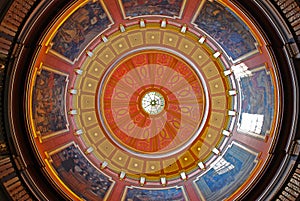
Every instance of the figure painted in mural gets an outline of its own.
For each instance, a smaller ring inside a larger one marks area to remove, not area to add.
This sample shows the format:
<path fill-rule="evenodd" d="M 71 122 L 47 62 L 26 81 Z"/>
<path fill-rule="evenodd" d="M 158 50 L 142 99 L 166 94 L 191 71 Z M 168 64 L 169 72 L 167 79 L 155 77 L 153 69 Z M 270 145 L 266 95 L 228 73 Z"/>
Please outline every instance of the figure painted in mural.
<path fill-rule="evenodd" d="M 178 16 L 180 15 L 181 5 L 182 7 L 183 1 L 184 0 L 133 0 L 135 1 L 127 0 L 122 0 L 126 16 L 129 17 L 134 17 L 144 15 L 166 15 L 171 17 Z"/>
<path fill-rule="evenodd" d="M 87 160 L 77 148 L 73 145 L 68 147 L 55 154 L 51 155 L 53 161 L 53 165 L 62 180 L 65 180 L 65 183 L 74 184 L 75 179 L 77 181 L 76 185 L 81 185 L 83 191 L 79 191 L 75 186 L 70 186 L 71 189 L 75 191 L 78 195 L 87 200 L 95 200 L 93 199 L 101 200 L 104 198 L 110 187 L 113 183 L 107 177 L 90 164 Z"/>
<path fill-rule="evenodd" d="M 196 186 L 202 193 L 206 200 L 211 201 L 218 200 L 222 200 L 226 198 L 226 196 L 231 194 L 248 178 L 256 163 L 255 164 L 256 155 L 234 144 L 232 147 L 228 149 L 221 160 L 216 164 L 207 172 L 203 175 L 195 182 Z"/>
<path fill-rule="evenodd" d="M 54 73 L 43 69 L 36 79 L 36 83 L 33 90 L 33 98 L 32 102 L 33 106 L 33 117 L 36 129 L 42 136 L 49 134 L 67 129 L 67 121 L 65 115 L 64 97 L 66 84 L 66 76 Z"/>
<path fill-rule="evenodd" d="M 184 194 L 181 188 L 179 189 L 175 188 L 165 189 L 153 189 L 151 190 L 147 189 L 131 188 L 133 189 L 128 189 L 126 195 L 125 200 L 128 201 L 153 201 L 183 201 L 187 199 L 184 196 Z"/>
<path fill-rule="evenodd" d="M 272 83 L 271 76 L 267 72 L 265 68 L 259 71 L 253 72 L 251 76 L 240 78 L 240 82 L 242 98 L 242 102 L 241 113 L 244 113 L 256 115 L 263 115 L 263 121 L 260 129 L 256 129 L 261 132 L 250 131 L 248 132 L 253 132 L 260 135 L 266 135 L 271 128 L 271 126 L 274 114 L 274 100 L 275 102 L 274 93 L 274 87 Z M 238 123 L 242 124 L 243 119 L 241 117 Z"/>
<path fill-rule="evenodd" d="M 87 44 L 108 27 L 111 22 L 110 21 L 101 4 L 98 1 L 94 3 L 91 2 L 80 8 L 69 17 L 62 25 L 58 30 L 52 42 L 53 44 L 51 49 L 55 51 L 72 61 L 79 56 L 79 54 L 83 51 Z"/>
<path fill-rule="evenodd" d="M 256 50 L 256 41 L 251 32 L 245 24 L 230 10 L 226 8 L 222 5 L 216 2 L 211 2 L 207 1 L 204 5 L 198 16 L 195 21 L 195 24 L 209 35 L 216 40 L 216 41 L 225 51 L 233 60 L 235 60 L 251 52 Z"/>

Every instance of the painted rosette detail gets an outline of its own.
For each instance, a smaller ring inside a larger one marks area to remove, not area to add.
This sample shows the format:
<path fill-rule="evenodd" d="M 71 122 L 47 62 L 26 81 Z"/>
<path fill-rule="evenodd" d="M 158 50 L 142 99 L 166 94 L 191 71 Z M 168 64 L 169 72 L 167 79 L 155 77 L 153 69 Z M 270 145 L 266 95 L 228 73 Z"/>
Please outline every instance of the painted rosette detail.
<path fill-rule="evenodd" d="M 108 136 L 118 145 L 125 150 L 137 155 L 157 156 L 170 155 L 177 153 L 187 147 L 199 134 L 205 111 L 205 95 L 202 82 L 198 75 L 187 63 L 176 56 L 165 52 L 142 52 L 131 57 L 126 58 L 121 62 L 109 73 L 101 91 L 100 102 L 102 114 L 100 115 L 103 120 Z"/>

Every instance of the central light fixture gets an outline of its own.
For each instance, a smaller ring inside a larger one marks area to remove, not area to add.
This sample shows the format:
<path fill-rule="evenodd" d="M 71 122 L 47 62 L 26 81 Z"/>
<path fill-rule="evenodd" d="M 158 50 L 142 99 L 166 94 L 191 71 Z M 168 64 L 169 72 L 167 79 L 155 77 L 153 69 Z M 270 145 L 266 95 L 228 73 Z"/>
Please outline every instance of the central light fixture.
<path fill-rule="evenodd" d="M 151 115 L 156 115 L 162 112 L 165 106 L 165 100 L 164 98 L 159 92 L 155 91 L 148 91 L 143 97 L 141 101 L 142 107 L 145 112 Z"/>

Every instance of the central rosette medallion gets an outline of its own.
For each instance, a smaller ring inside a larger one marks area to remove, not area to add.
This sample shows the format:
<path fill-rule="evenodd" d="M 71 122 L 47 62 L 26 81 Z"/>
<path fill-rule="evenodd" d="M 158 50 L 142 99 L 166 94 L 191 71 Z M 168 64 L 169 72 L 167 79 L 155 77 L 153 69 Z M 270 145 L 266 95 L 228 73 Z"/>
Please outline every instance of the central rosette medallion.
<path fill-rule="evenodd" d="M 159 157 L 168 156 L 182 151 L 198 137 L 205 123 L 207 114 L 207 102 L 204 81 L 200 74 L 186 62 L 177 56 L 166 52 L 158 51 L 149 51 L 135 54 L 124 59 L 109 70 L 100 84 L 99 93 L 100 105 L 99 107 L 100 119 L 105 130 L 110 139 L 117 145 L 123 149 L 133 154 L 150 157 Z"/>
<path fill-rule="evenodd" d="M 165 104 L 165 100 L 163 96 L 158 92 L 154 91 L 149 91 L 151 92 L 147 92 L 142 99 L 141 105 L 142 103 L 142 108 L 143 108 L 145 112 L 151 115 L 155 115 L 160 113 L 164 108 Z"/>

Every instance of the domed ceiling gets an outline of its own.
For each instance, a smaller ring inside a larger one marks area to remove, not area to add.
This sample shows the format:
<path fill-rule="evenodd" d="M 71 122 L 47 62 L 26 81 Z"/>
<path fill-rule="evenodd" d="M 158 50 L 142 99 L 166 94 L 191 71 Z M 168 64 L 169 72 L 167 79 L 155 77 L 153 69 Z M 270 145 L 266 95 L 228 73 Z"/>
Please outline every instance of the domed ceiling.
<path fill-rule="evenodd" d="M 145 0 L 93 1 L 80 0 L 70 4 L 49 27 L 43 36 L 28 74 L 25 104 L 28 127 L 32 143 L 48 177 L 66 196 L 73 200 L 209 200 L 236 199 L 248 191 L 268 164 L 270 151 L 276 140 L 281 109 L 281 86 L 275 63 L 260 30 L 255 25 L 237 6 L 228 1 Z"/>

